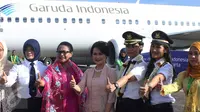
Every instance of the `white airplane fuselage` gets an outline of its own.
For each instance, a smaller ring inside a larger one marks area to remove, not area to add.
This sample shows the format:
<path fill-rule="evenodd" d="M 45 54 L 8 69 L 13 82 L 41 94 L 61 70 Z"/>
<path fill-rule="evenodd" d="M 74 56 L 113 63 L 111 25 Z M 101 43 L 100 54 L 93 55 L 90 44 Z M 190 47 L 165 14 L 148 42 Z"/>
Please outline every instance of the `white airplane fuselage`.
<path fill-rule="evenodd" d="M 122 37 L 123 32 L 128 31 L 133 31 L 145 36 L 144 43 L 145 43 L 143 52 L 148 52 L 149 50 L 151 39 L 151 33 L 156 30 L 161 30 L 169 34 L 180 32 L 185 32 L 193 30 L 200 30 L 200 18 L 199 14 L 200 7 L 175 6 L 159 5 L 129 4 L 127 3 L 109 3 L 89 2 L 55 1 L 48 1 L 36 2 L 32 1 L 22 2 L 12 2 L 6 1 L 0 3 L 0 7 L 1 7 L 7 4 L 12 4 L 14 10 L 11 14 L 7 15 L 0 10 L 0 19 L 4 19 L 0 23 L 0 38 L 6 41 L 7 47 L 11 50 L 15 49 L 19 54 L 17 55 L 22 55 L 22 49 L 24 42 L 28 39 L 33 38 L 39 41 L 41 48 L 41 57 L 56 57 L 56 49 L 59 43 L 63 41 L 67 41 L 73 44 L 74 50 L 73 60 L 78 64 L 83 64 L 90 65 L 92 62 L 90 56 L 90 48 L 93 43 L 100 40 L 105 41 L 110 43 L 114 48 L 110 48 L 111 52 L 115 55 L 109 58 L 117 57 L 119 51 L 123 46 L 124 40 Z M 178 44 L 185 44 L 183 43 L 175 43 Z"/>

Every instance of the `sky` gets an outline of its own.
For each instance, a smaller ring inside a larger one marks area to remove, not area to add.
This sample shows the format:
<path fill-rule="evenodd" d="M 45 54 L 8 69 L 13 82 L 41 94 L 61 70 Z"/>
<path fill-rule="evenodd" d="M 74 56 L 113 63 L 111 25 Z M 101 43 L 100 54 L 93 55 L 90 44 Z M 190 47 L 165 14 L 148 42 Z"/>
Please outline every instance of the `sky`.
<path fill-rule="evenodd" d="M 140 0 L 140 3 L 145 4 L 154 4 L 169 5 L 174 5 L 189 6 L 200 6 L 200 0 Z M 130 3 L 134 3 L 138 0 L 76 0 L 77 1 L 86 1 L 101 2 L 115 2 Z M 74 0 L 70 0 L 71 1 L 76 1 Z M 68 0 L 66 0 L 66 1 L 70 1 Z"/>

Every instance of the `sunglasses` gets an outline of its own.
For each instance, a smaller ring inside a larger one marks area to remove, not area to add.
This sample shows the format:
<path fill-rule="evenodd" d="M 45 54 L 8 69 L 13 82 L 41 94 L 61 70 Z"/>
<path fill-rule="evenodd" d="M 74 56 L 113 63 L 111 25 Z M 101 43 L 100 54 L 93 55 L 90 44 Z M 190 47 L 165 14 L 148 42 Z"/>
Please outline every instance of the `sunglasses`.
<path fill-rule="evenodd" d="M 59 54 L 61 54 L 64 53 L 62 54 L 72 53 L 69 51 L 55 51 Z"/>

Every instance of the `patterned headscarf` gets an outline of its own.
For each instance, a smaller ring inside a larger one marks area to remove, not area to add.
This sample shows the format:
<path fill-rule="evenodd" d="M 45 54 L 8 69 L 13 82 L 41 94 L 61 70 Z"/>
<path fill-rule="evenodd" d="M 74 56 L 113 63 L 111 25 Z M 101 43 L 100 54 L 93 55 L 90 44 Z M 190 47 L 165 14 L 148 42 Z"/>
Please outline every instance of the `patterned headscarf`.
<path fill-rule="evenodd" d="M 193 78 L 200 78 L 200 65 L 194 66 L 190 66 L 192 65 L 188 64 L 188 69 L 187 67 L 188 74 L 186 74 L 187 76 L 185 77 L 190 76 Z M 193 47 L 197 48 L 200 53 L 200 41 L 199 41 L 197 42 L 192 43 L 192 46 L 191 44 L 190 48 Z"/>

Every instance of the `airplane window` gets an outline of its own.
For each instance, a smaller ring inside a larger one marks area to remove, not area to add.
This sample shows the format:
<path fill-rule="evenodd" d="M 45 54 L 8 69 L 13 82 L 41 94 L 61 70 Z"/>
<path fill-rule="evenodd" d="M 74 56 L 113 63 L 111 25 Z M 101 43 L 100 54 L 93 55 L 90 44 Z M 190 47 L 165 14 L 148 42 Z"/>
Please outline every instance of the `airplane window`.
<path fill-rule="evenodd" d="M 126 20 L 124 18 L 122 21 L 123 24 L 126 24 Z"/>
<path fill-rule="evenodd" d="M 200 22 L 198 22 L 198 26 L 200 26 Z"/>
<path fill-rule="evenodd" d="M 11 22 L 11 17 L 8 17 L 7 20 L 7 22 Z"/>
<path fill-rule="evenodd" d="M 139 21 L 137 20 L 135 20 L 135 24 L 138 25 L 139 23 Z"/>
<path fill-rule="evenodd" d="M 192 22 L 192 25 L 195 26 L 195 22 Z"/>
<path fill-rule="evenodd" d="M 41 23 L 42 23 L 42 18 L 38 18 L 38 22 Z"/>
<path fill-rule="evenodd" d="M 82 18 L 79 18 L 79 23 L 83 23 Z M 74 19 L 74 21 L 75 21 L 75 20 Z"/>
<path fill-rule="evenodd" d="M 165 21 L 163 19 L 162 24 L 163 25 L 165 25 Z"/>
<path fill-rule="evenodd" d="M 102 19 L 102 24 L 105 24 L 105 19 Z"/>
<path fill-rule="evenodd" d="M 72 18 L 72 23 L 75 23 L 75 18 Z"/>
<path fill-rule="evenodd" d="M 17 16 L 15 19 L 15 22 L 19 23 L 17 22 L 19 22 L 19 18 Z"/>
<path fill-rule="evenodd" d="M 132 24 L 132 20 L 129 20 L 129 24 Z"/>
<path fill-rule="evenodd" d="M 67 23 L 67 18 L 63 18 L 63 23 Z"/>
<path fill-rule="evenodd" d="M 181 26 L 185 25 L 184 24 L 183 20 L 181 23 Z"/>
<path fill-rule="evenodd" d="M 86 20 L 88 24 L 90 23 L 90 19 L 88 17 Z"/>
<path fill-rule="evenodd" d="M 51 23 L 51 18 L 47 18 L 47 23 Z"/>
<path fill-rule="evenodd" d="M 155 21 L 155 25 L 158 25 L 158 21 L 156 19 Z"/>
<path fill-rule="evenodd" d="M 118 18 L 117 20 L 116 18 L 116 24 L 119 24 L 120 23 Z"/>
<path fill-rule="evenodd" d="M 187 26 L 191 25 L 188 23 L 190 22 L 185 23 L 187 24 Z"/>
<path fill-rule="evenodd" d="M 33 24 L 35 21 L 35 20 L 32 16 L 31 21 Z"/>
<path fill-rule="evenodd" d="M 27 22 L 27 18 L 25 16 L 23 19 L 24 24 L 25 23 Z"/>
<path fill-rule="evenodd" d="M 176 27 L 178 24 L 178 22 L 176 20 L 175 23 Z"/>
<path fill-rule="evenodd" d="M 3 20 L 3 17 L 0 17 L 0 22 L 3 22 L 4 18 Z"/>
<path fill-rule="evenodd" d="M 57 18 L 55 18 L 55 23 L 59 23 L 59 19 Z"/>
<path fill-rule="evenodd" d="M 168 24 L 171 25 L 172 25 L 171 21 L 168 21 Z"/>
<path fill-rule="evenodd" d="M 148 20 L 147 23 L 149 26 L 151 24 L 150 20 Z"/>

